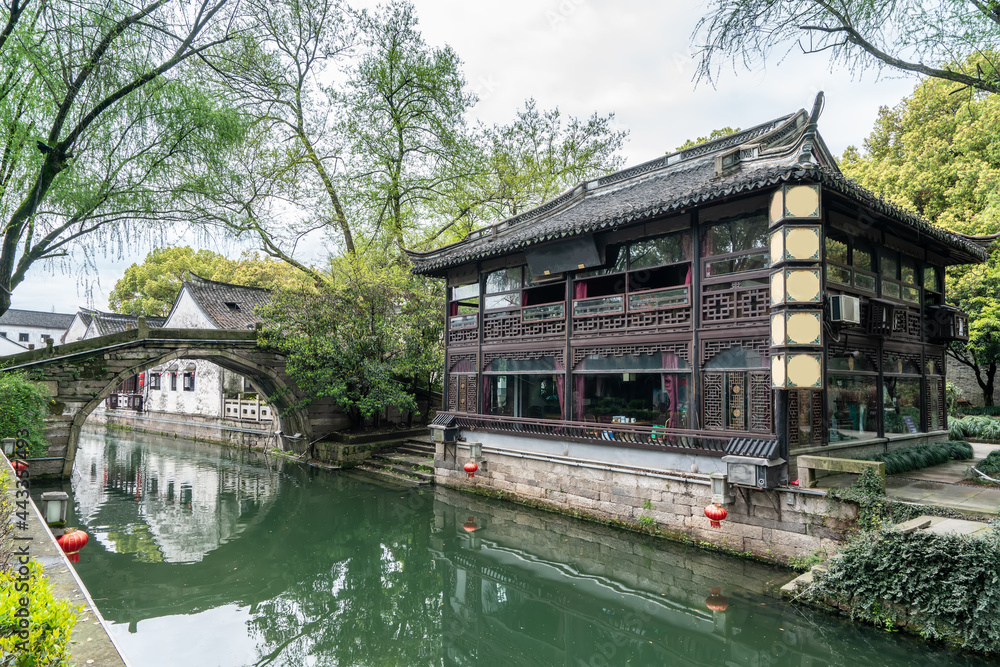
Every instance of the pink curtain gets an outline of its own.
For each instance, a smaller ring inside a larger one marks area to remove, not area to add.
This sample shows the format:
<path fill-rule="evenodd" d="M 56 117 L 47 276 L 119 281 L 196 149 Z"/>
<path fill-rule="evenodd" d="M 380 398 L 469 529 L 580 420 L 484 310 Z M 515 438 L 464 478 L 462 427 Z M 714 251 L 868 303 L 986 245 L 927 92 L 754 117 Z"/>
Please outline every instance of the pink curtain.
<path fill-rule="evenodd" d="M 458 302 L 453 302 L 449 304 L 449 316 L 456 316 L 458 313 Z"/>
<path fill-rule="evenodd" d="M 565 370 L 562 364 L 556 359 L 555 366 L 557 373 L 556 378 L 556 385 L 560 411 L 560 419 L 564 420 L 566 419 L 565 410 Z"/>
<path fill-rule="evenodd" d="M 573 385 L 574 419 L 578 421 L 583 421 L 584 417 L 584 399 L 585 377 L 581 375 L 573 375 Z"/>
<path fill-rule="evenodd" d="M 578 299 L 587 298 L 587 283 L 582 281 L 577 281 L 574 285 L 574 298 Z"/>
<path fill-rule="evenodd" d="M 661 390 L 667 398 L 669 405 L 669 424 L 672 428 L 676 428 L 680 427 L 679 420 L 678 387 L 679 375 L 665 373 L 661 375 Z M 662 352 L 661 362 L 663 370 L 679 369 L 679 358 L 676 354 L 667 352 Z"/>
<path fill-rule="evenodd" d="M 686 275 L 684 285 L 691 285 L 692 281 L 692 267 L 689 265 Z"/>

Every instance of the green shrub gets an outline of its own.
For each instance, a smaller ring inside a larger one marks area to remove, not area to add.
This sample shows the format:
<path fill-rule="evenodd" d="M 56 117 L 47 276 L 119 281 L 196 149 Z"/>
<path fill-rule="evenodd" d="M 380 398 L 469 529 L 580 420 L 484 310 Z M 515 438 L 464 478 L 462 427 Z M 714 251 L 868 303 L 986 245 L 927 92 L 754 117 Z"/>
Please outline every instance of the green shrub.
<path fill-rule="evenodd" d="M 1000 537 L 995 525 L 985 536 L 970 537 L 950 534 L 935 534 L 918 531 L 908 534 L 889 529 L 864 533 L 844 548 L 836 558 L 830 561 L 828 573 L 817 573 L 812 593 L 824 598 L 849 605 L 852 617 L 865 620 L 886 628 L 905 626 L 931 638 L 952 641 L 971 649 L 993 653 L 1000 651 L 1000 607 Z"/>
<path fill-rule="evenodd" d="M 985 474 L 995 477 L 1000 474 L 1000 450 L 995 450 L 989 453 L 986 458 L 979 462 L 975 465 L 976 469 Z"/>
<path fill-rule="evenodd" d="M 52 401 L 49 391 L 42 385 L 28 381 L 22 373 L 0 373 L 0 437 L 6 438 L 15 437 L 18 431 L 26 431 L 27 435 L 23 436 L 29 442 L 29 455 L 36 456 L 47 450 L 47 443 L 44 438 L 44 419 L 49 413 L 48 407 Z"/>
<path fill-rule="evenodd" d="M 41 565 L 31 560 L 25 568 L 27 574 L 19 574 L 20 567 L 0 573 L 0 664 L 4 667 L 61 667 L 68 664 L 70 634 L 81 609 L 64 600 L 57 600 L 54 596 L 47 578 L 43 575 Z M 23 602 L 27 602 L 27 618 L 17 616 L 24 607 Z"/>
<path fill-rule="evenodd" d="M 1000 440 L 1000 420 L 981 415 L 970 415 L 962 418 L 949 418 L 949 438 L 953 440 L 967 439 L 988 440 Z"/>
<path fill-rule="evenodd" d="M 967 460 L 973 458 L 973 451 L 971 446 L 968 442 L 960 441 L 948 441 L 939 443 L 934 443 L 901 449 L 869 457 L 865 460 L 881 461 L 885 463 L 887 475 L 893 475 L 920 469 L 954 460 Z"/>

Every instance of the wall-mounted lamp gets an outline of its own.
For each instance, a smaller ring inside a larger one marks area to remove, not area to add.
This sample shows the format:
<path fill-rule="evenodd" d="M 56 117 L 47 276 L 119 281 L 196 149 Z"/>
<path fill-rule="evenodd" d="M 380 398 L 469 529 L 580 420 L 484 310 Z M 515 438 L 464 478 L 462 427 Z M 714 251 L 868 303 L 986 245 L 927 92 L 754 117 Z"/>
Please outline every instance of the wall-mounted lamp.
<path fill-rule="evenodd" d="M 16 444 L 16 438 L 3 438 L 2 441 L 3 452 L 5 456 L 9 459 L 14 455 Z"/>

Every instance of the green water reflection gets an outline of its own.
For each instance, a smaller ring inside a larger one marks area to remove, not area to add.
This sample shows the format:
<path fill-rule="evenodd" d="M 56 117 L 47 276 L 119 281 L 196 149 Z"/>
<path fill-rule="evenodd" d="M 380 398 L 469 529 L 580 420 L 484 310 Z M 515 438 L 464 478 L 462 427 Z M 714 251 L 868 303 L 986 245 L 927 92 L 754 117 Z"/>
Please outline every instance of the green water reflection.
<path fill-rule="evenodd" d="M 815 666 L 978 665 L 986 662 L 904 637 L 855 627 L 836 618 L 792 608 L 762 594 L 768 583 L 785 575 L 781 570 L 442 489 L 400 487 L 352 474 L 325 472 L 242 452 L 171 439 L 92 430 L 82 440 L 72 485 L 71 525 L 83 526 L 92 536 L 77 569 L 135 667 L 222 665 L 676 665 Z"/>

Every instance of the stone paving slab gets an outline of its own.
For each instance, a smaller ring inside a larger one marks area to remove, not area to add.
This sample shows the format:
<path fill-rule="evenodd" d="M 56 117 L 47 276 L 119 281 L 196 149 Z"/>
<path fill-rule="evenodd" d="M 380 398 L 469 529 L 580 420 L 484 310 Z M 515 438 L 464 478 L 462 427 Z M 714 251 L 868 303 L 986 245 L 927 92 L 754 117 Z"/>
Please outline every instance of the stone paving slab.
<path fill-rule="evenodd" d="M 928 533 L 939 534 L 976 535 L 986 533 L 989 529 L 989 525 L 982 522 L 948 518 L 924 515 L 915 519 L 895 525 L 895 529 L 905 532 L 912 532 L 915 527 Z"/>

